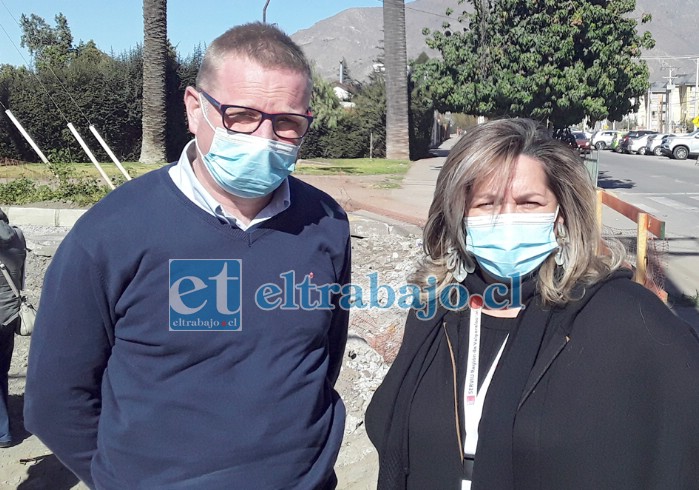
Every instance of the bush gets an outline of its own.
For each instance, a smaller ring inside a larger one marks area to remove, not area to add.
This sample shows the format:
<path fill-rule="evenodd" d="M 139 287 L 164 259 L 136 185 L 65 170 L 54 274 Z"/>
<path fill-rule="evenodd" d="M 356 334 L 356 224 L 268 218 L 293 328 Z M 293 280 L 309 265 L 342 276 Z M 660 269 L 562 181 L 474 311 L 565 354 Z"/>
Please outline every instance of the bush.
<path fill-rule="evenodd" d="M 12 181 L 0 185 L 0 203 L 21 205 L 34 202 L 55 201 L 72 203 L 81 206 L 91 205 L 97 202 L 109 192 L 110 188 L 84 173 L 78 173 L 68 164 L 50 163 L 49 168 L 54 176 L 48 184 L 38 184 L 34 181 L 23 176 Z"/>

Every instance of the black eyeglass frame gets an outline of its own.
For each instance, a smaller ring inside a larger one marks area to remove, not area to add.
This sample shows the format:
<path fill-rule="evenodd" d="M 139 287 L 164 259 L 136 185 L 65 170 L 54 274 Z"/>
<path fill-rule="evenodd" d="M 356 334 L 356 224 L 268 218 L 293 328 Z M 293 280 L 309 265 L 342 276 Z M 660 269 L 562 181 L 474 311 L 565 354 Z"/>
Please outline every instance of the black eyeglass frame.
<path fill-rule="evenodd" d="M 258 129 L 262 125 L 263 121 L 269 119 L 272 123 L 272 128 L 276 136 L 285 139 L 301 139 L 307 134 L 309 130 L 314 118 L 310 111 L 306 114 L 290 113 L 279 113 L 271 114 L 257 109 L 239 105 L 227 104 L 222 104 L 201 88 L 197 88 L 197 91 L 203 95 L 205 99 L 213 105 L 220 113 L 223 127 L 232 132 L 244 134 L 251 134 Z M 239 131 L 228 128 L 225 119 L 225 114 L 228 108 L 232 108 L 243 109 L 259 113 L 262 116 L 259 121 L 257 126 L 251 131 Z M 302 117 L 308 121 L 308 125 L 305 131 L 300 136 L 294 137 L 284 136 L 277 133 L 276 124 L 276 118 L 281 116 L 289 116 Z"/>

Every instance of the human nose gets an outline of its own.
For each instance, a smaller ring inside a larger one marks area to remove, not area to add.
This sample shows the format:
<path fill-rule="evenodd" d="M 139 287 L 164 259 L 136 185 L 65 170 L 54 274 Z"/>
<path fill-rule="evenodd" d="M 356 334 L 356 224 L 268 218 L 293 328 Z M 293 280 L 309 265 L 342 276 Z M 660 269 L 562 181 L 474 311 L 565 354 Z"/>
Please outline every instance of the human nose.
<path fill-rule="evenodd" d="M 271 118 L 264 118 L 261 123 L 259 127 L 252 133 L 253 135 L 272 140 L 279 140 L 273 129 L 273 122 Z"/>
<path fill-rule="evenodd" d="M 513 203 L 502 203 L 499 207 L 498 214 L 508 214 L 515 213 L 516 211 L 516 205 Z"/>

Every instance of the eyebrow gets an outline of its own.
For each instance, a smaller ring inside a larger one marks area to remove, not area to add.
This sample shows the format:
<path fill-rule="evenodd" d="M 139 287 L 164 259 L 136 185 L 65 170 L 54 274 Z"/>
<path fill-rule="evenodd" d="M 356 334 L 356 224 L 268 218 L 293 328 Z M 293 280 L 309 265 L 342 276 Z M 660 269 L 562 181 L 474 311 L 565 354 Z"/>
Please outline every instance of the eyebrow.
<path fill-rule="evenodd" d="M 504 196 L 491 192 L 487 192 L 489 193 L 473 194 L 472 199 L 473 201 L 480 200 L 488 200 L 496 202 L 501 201 L 504 197 Z M 530 191 L 517 195 L 511 195 L 515 200 L 519 200 L 537 198 L 545 198 L 547 194 L 534 191 Z"/>

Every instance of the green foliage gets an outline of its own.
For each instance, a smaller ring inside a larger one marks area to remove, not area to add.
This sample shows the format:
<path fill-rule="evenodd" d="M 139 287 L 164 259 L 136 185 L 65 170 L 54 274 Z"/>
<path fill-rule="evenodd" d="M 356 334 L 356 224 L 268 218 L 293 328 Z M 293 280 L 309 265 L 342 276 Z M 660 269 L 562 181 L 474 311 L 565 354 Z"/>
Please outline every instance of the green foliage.
<path fill-rule="evenodd" d="M 31 180 L 25 177 L 23 177 L 4 183 L 0 184 L 0 202 L 7 204 L 25 204 L 36 192 L 37 185 Z"/>
<path fill-rule="evenodd" d="M 382 74 L 376 73 L 371 75 L 368 83 L 358 88 L 358 92 L 353 98 L 354 108 L 339 110 L 334 126 L 315 121 L 305 138 L 300 153 L 300 158 L 366 158 L 370 155 L 374 158 L 384 158 L 386 143 L 386 99 L 385 82 Z M 424 86 L 411 82 L 410 133 L 410 155 L 412 160 L 425 156 L 429 148 L 433 116 L 433 104 L 428 92 Z M 327 121 L 326 117 L 319 121 Z M 316 107 L 313 102 L 314 112 Z"/>
<path fill-rule="evenodd" d="M 18 205 L 36 202 L 51 201 L 67 202 L 82 206 L 94 204 L 109 192 L 110 188 L 94 178 L 89 176 L 84 172 L 78 172 L 73 169 L 71 164 L 64 164 L 51 163 L 47 166 L 53 175 L 49 182 L 41 184 L 24 176 L 17 178 L 6 183 L 0 184 L 0 203 Z M 115 186 L 119 183 L 115 180 Z"/>
<path fill-rule="evenodd" d="M 109 55 L 99 50 L 93 41 L 72 45 L 72 36 L 66 20 L 60 13 L 56 18 L 57 27 L 50 27 L 42 18 L 35 15 L 23 16 L 23 44 L 34 54 L 35 66 L 29 69 L 0 64 L 0 102 L 10 109 L 51 161 L 73 161 L 87 158 L 85 154 L 66 126 L 71 121 L 99 161 L 110 160 L 87 127 L 92 124 L 120 160 L 136 160 L 140 152 L 142 101 L 142 51 L 139 47 L 117 55 Z M 169 51 L 166 73 L 167 95 L 167 156 L 169 161 L 176 160 L 190 137 L 187 127 L 183 99 L 185 86 L 193 84 L 203 53 L 201 46 L 189 57 L 180 59 L 172 46 Z M 4 113 L 0 114 L 0 156 L 30 162 L 39 161 L 38 157 Z"/>
<path fill-rule="evenodd" d="M 648 67 L 640 58 L 642 49 L 651 49 L 654 43 L 649 33 L 638 34 L 636 20 L 628 15 L 635 10 L 635 0 L 582 1 L 554 0 L 493 0 L 489 2 L 473 1 L 475 10 L 472 14 L 463 11 L 459 17 L 428 37 L 427 45 L 441 52 L 443 59 L 432 59 L 419 67 L 418 73 L 430 81 L 432 92 L 439 109 L 492 117 L 505 116 L 524 116 L 550 122 L 557 127 L 572 125 L 587 116 L 593 121 L 604 119 L 618 120 L 635 108 L 629 99 L 645 94 L 648 86 Z M 649 21 L 647 14 L 640 23 Z"/>
<path fill-rule="evenodd" d="M 105 53 L 91 40 L 74 45 L 68 22 L 62 14 L 57 14 L 54 27 L 36 14 L 22 17 L 22 43 L 34 56 L 34 66 L 30 68 L 0 65 L 0 102 L 10 109 L 52 163 L 63 163 L 88 160 L 84 152 L 67 127 L 67 122 L 72 122 L 98 160 L 105 162 L 111 160 L 89 131 L 89 126 L 93 125 L 120 161 L 136 161 L 140 155 L 143 61 L 141 45 L 120 54 Z M 385 157 L 385 114 L 386 108 L 385 83 L 382 74 L 374 74 L 367 84 L 362 85 L 354 81 L 346 67 L 343 86 L 351 92 L 354 108 L 346 109 L 342 107 L 330 84 L 316 76 L 312 102 L 315 120 L 301 150 L 301 157 L 348 158 L 369 157 L 370 143 L 373 137 L 373 158 Z M 190 57 L 180 58 L 170 45 L 166 73 L 167 113 L 166 144 L 168 161 L 176 161 L 185 144 L 190 140 L 183 101 L 184 90 L 189 85 L 195 85 L 196 74 L 204 53 L 201 45 Z M 427 152 L 431 130 L 433 106 L 430 93 L 421 85 L 411 81 L 411 158 L 418 158 Z M 0 157 L 27 162 L 38 162 L 39 158 L 3 111 L 0 115 Z M 64 181 L 61 199 L 73 199 L 75 182 Z M 424 52 L 419 62 L 428 61 Z"/>
<path fill-rule="evenodd" d="M 336 127 L 343 114 L 343 110 L 339 100 L 335 94 L 332 85 L 323 79 L 315 71 L 313 74 L 313 88 L 311 100 L 311 106 L 313 110 L 314 120 L 312 124 L 314 128 L 325 127 L 331 129 Z"/>
<path fill-rule="evenodd" d="M 37 67 L 49 67 L 53 65 L 60 66 L 69 62 L 74 50 L 72 45 L 73 39 L 66 17 L 61 13 L 55 16 L 56 27 L 49 26 L 43 18 L 33 14 L 27 16 L 23 14 L 20 19 L 20 25 L 23 31 L 20 44 L 27 49 L 34 58 Z"/>

